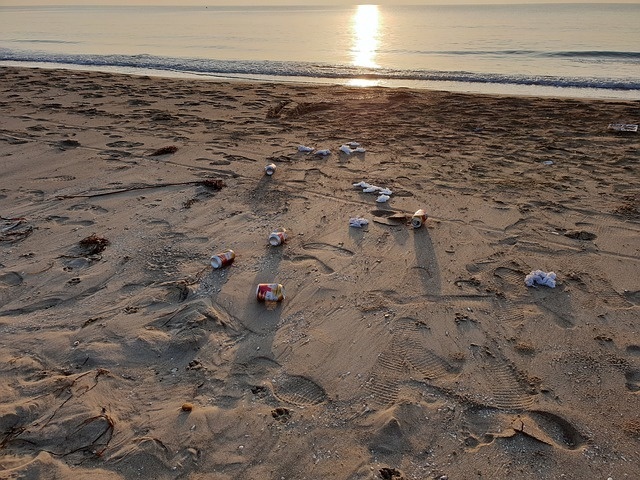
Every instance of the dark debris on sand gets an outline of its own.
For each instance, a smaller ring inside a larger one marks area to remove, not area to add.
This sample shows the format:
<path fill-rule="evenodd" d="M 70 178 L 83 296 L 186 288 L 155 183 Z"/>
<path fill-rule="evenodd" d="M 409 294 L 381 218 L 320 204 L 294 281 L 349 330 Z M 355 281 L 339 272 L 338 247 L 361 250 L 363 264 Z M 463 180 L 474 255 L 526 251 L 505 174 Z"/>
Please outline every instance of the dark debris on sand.
<path fill-rule="evenodd" d="M 175 145 L 170 145 L 158 149 L 151 153 L 150 156 L 158 156 L 175 153 L 178 149 Z"/>
<path fill-rule="evenodd" d="M 93 255 L 98 254 L 105 250 L 110 243 L 108 239 L 92 234 L 92 235 L 83 239 L 79 243 L 80 247 L 84 250 L 85 254 L 89 255 Z"/>

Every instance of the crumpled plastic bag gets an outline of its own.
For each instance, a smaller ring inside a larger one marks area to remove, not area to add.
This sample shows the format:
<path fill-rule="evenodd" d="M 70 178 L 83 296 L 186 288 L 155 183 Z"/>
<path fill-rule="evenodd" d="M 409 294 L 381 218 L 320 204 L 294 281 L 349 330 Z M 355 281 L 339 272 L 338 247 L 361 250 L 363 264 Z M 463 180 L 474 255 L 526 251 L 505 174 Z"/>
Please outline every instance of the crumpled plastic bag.
<path fill-rule="evenodd" d="M 350 227 L 361 228 L 364 226 L 368 225 L 369 221 L 367 219 L 359 217 L 354 217 L 349 219 L 349 225 Z"/>
<path fill-rule="evenodd" d="M 540 270 L 536 270 L 525 276 L 525 284 L 529 287 L 537 285 L 547 286 L 551 288 L 555 288 L 556 284 L 556 276 L 555 272 L 545 272 Z"/>

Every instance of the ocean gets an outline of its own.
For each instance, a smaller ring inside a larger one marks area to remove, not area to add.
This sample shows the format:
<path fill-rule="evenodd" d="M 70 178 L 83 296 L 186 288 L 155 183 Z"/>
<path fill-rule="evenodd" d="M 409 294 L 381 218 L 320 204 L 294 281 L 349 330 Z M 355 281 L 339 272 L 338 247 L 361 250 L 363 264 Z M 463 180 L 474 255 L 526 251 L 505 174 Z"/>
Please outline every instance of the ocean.
<path fill-rule="evenodd" d="M 132 74 L 341 84 L 359 86 L 409 87 L 468 92 L 622 99 L 640 99 L 640 4 L 533 4 L 529 5 L 383 6 L 379 5 L 238 7 L 150 6 L 88 6 L 20 7 L 0 6 L 0 65 L 15 65 L 91 69 Z"/>

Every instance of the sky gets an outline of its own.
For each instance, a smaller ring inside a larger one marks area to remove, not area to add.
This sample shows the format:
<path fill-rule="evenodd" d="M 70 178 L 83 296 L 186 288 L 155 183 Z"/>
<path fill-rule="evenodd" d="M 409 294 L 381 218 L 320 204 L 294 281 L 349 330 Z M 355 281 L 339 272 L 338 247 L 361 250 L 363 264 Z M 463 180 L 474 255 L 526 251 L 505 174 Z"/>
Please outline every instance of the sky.
<path fill-rule="evenodd" d="M 200 5 L 204 6 L 229 5 L 315 5 L 350 4 L 405 5 L 414 4 L 498 4 L 531 3 L 640 3 L 640 0 L 516 0 L 367 0 L 256 0 L 0 0 L 0 6 L 47 5 Z"/>

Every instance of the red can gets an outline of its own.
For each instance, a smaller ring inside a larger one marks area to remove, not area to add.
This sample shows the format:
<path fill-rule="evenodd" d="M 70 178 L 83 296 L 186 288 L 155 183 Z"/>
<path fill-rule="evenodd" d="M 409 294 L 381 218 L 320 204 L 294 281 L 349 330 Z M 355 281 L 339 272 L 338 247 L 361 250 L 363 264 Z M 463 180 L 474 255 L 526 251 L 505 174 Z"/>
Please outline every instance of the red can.
<path fill-rule="evenodd" d="M 232 250 L 228 250 L 228 251 L 218 254 L 211 256 L 211 264 L 214 269 L 218 269 L 226 266 L 232 263 L 235 258 L 235 252 Z"/>
<path fill-rule="evenodd" d="M 420 209 L 419 210 L 415 212 L 411 220 L 412 227 L 415 228 L 420 228 L 425 222 L 427 218 L 427 215 L 425 211 L 426 210 Z"/>
<path fill-rule="evenodd" d="M 256 297 L 258 301 L 271 301 L 276 302 L 284 300 L 285 297 L 283 285 L 279 284 L 269 284 L 266 283 L 262 284 L 258 284 L 256 292 Z"/>
<path fill-rule="evenodd" d="M 282 244 L 288 239 L 288 235 L 285 229 L 281 228 L 271 233 L 269 237 L 269 243 L 273 246 L 278 246 Z"/>

